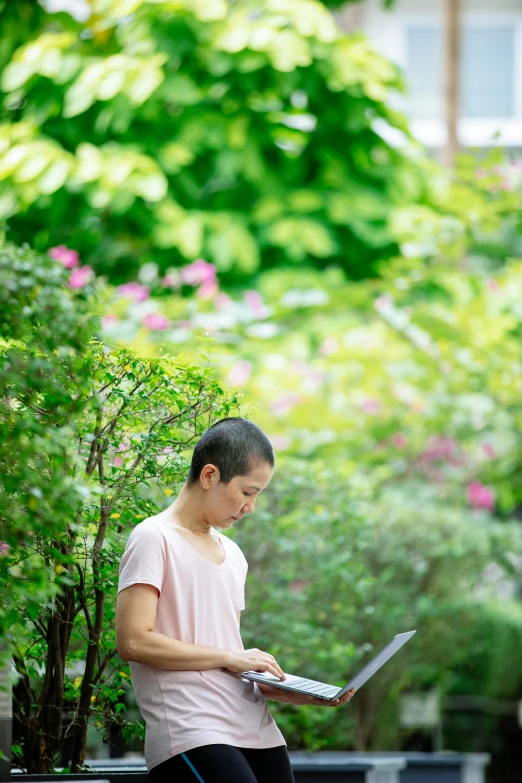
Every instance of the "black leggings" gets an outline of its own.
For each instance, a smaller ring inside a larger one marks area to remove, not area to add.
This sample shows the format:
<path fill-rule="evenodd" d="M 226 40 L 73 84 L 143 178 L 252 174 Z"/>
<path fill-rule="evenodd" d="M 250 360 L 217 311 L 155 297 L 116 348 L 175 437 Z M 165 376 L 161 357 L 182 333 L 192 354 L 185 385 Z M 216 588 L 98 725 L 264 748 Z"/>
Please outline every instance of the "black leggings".
<path fill-rule="evenodd" d="M 224 744 L 211 744 L 192 749 L 168 759 L 150 770 L 149 777 L 155 783 L 295 783 L 286 745 L 263 749 L 240 748 Z"/>

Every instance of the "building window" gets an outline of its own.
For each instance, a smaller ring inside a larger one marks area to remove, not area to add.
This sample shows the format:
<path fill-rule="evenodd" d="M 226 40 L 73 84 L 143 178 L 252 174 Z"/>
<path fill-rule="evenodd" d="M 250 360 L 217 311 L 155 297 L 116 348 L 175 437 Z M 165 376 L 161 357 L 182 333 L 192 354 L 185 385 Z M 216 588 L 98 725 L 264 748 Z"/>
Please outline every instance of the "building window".
<path fill-rule="evenodd" d="M 472 118 L 505 118 L 514 116 L 515 110 L 514 99 L 515 27 L 503 26 L 484 27 L 480 26 L 465 26 L 462 30 L 460 74 L 460 116 Z M 411 115 L 420 118 L 439 118 L 444 115 L 443 102 L 443 38 L 441 29 L 434 26 L 412 25 L 407 28 L 407 54 L 406 77 L 409 93 L 408 101 Z"/>

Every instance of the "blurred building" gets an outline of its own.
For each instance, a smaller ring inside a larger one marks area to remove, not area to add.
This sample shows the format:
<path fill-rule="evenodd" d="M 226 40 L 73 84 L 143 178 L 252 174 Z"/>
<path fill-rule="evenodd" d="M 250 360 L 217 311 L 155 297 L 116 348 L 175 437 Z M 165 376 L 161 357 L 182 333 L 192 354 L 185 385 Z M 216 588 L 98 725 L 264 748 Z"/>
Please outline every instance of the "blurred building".
<path fill-rule="evenodd" d="M 458 129 L 459 142 L 464 146 L 488 146 L 493 143 L 522 151 L 522 0 L 461 0 L 460 37 L 460 103 Z M 380 52 L 402 69 L 409 93 L 398 101 L 397 106 L 409 116 L 413 133 L 423 144 L 435 149 L 444 147 L 447 137 L 444 107 L 444 0 L 396 0 L 390 10 L 384 10 L 382 0 L 367 0 L 361 3 L 347 4 L 336 15 L 341 25 L 348 30 L 360 29 L 364 31 Z"/>

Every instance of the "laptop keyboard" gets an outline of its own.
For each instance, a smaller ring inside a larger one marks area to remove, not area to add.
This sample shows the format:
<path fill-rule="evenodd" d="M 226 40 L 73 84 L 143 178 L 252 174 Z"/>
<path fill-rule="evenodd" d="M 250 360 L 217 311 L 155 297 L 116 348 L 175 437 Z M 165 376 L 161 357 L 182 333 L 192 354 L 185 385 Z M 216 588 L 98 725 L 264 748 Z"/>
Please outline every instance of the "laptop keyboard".
<path fill-rule="evenodd" d="M 312 695 L 325 696 L 330 697 L 336 694 L 340 689 L 340 688 L 316 681 L 298 677 L 293 677 L 292 679 L 291 686 Z"/>

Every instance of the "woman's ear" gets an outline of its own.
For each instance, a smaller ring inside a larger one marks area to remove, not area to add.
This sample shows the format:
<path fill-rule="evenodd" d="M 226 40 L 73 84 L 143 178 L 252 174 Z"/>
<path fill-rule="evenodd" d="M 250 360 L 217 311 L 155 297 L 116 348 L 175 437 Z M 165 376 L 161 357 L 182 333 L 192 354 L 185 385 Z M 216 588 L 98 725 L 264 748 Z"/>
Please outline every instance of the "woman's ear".
<path fill-rule="evenodd" d="M 220 477 L 220 473 L 219 468 L 211 463 L 204 466 L 201 472 L 200 477 L 200 484 L 204 490 L 208 490 L 212 484 L 217 485 L 219 482 Z"/>

